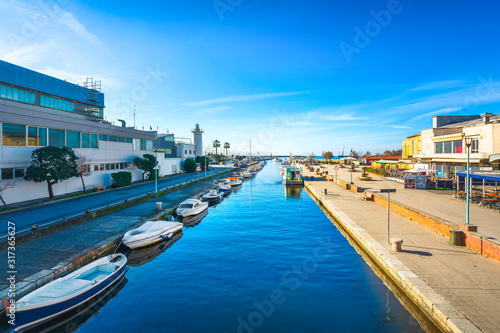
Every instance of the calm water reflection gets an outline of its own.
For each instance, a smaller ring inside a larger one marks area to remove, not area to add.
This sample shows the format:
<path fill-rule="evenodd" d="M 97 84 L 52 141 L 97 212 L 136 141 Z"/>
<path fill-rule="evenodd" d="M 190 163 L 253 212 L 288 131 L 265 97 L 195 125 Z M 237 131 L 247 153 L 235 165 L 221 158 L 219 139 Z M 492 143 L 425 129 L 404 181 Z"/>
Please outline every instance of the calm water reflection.
<path fill-rule="evenodd" d="M 270 162 L 256 177 L 247 181 L 234 193 L 215 207 L 210 208 L 202 220 L 193 221 L 194 228 L 185 227 L 183 236 L 166 251 L 160 249 L 152 255 L 155 260 L 146 259 L 127 273 L 128 284 L 99 313 L 79 328 L 78 332 L 342 332 L 420 332 L 421 328 L 303 189 L 285 189 L 281 183 L 278 164 Z"/>

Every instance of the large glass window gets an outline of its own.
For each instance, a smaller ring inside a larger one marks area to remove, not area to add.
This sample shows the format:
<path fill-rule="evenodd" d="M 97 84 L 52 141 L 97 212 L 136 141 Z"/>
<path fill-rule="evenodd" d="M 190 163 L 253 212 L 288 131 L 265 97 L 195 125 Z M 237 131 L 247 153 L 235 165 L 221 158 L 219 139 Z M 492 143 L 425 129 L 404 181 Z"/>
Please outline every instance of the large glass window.
<path fill-rule="evenodd" d="M 2 180 L 14 179 L 14 171 L 11 167 L 10 169 L 1 169 L 1 176 Z"/>
<path fill-rule="evenodd" d="M 436 154 L 443 153 L 443 142 L 436 142 L 435 145 L 435 152 Z"/>
<path fill-rule="evenodd" d="M 455 140 L 457 141 L 453 141 L 453 152 L 456 153 L 462 153 L 463 151 L 462 144 L 462 140 Z"/>
<path fill-rule="evenodd" d="M 72 131 L 66 131 L 66 146 L 70 147 L 71 148 L 80 148 L 80 132 Z"/>
<path fill-rule="evenodd" d="M 54 129 L 49 129 L 49 145 L 52 146 L 59 147 L 63 147 L 65 144 L 65 132 L 64 130 Z"/>
<path fill-rule="evenodd" d="M 15 172 L 14 177 L 17 178 L 23 178 L 25 174 L 25 169 L 16 169 L 14 170 Z"/>
<path fill-rule="evenodd" d="M 450 141 L 446 141 L 448 142 L 444 142 L 444 153 L 452 153 L 452 142 Z"/>
<path fill-rule="evenodd" d="M 47 128 L 38 128 L 38 145 L 41 146 L 47 146 Z"/>
<path fill-rule="evenodd" d="M 118 137 L 118 142 L 125 142 L 125 138 L 123 137 Z"/>
<path fill-rule="evenodd" d="M 111 136 L 111 134 L 109 137 L 109 141 L 116 142 L 117 140 L 117 136 Z"/>
<path fill-rule="evenodd" d="M 90 134 L 90 148 L 98 148 L 98 139 L 97 134 Z"/>
<path fill-rule="evenodd" d="M 7 123 L 2 123 L 2 139 L 3 145 L 16 146 L 26 146 L 26 126 L 24 125 L 13 124 Z"/>
<path fill-rule="evenodd" d="M 0 85 L 0 98 L 2 98 L 12 100 L 19 102 L 27 103 L 31 104 L 35 104 L 35 95 L 34 93 L 27 90 L 22 89 L 4 85 Z"/>
<path fill-rule="evenodd" d="M 133 143 L 133 139 L 131 138 L 125 138 L 125 142 L 128 143 Z"/>
<path fill-rule="evenodd" d="M 99 140 L 104 141 L 108 141 L 108 135 L 104 135 L 100 134 L 99 136 Z"/>
<path fill-rule="evenodd" d="M 38 146 L 38 140 L 37 142 L 38 137 L 37 132 L 37 127 L 29 126 L 28 127 L 28 145 L 31 146 Z"/>
<path fill-rule="evenodd" d="M 88 133 L 82 133 L 81 136 L 82 139 L 81 144 L 81 148 L 90 148 L 90 134 Z"/>

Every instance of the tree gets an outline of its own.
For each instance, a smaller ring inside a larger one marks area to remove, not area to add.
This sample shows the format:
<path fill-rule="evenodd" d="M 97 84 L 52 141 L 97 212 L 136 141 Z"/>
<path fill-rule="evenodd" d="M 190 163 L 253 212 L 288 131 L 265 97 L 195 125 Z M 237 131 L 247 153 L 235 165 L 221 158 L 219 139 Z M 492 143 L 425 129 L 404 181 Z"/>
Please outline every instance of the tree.
<path fill-rule="evenodd" d="M 202 168 L 203 169 L 207 168 L 208 164 L 209 164 L 208 159 L 204 156 L 197 156 L 195 159 L 196 162 L 199 163 Z"/>
<path fill-rule="evenodd" d="M 184 161 L 183 165 L 185 172 L 190 173 L 192 173 L 196 171 L 196 168 L 197 164 L 195 160 L 191 158 L 189 158 Z"/>
<path fill-rule="evenodd" d="M 311 162 L 312 160 L 313 162 L 315 155 L 314 153 L 310 153 L 309 155 L 308 153 L 308 158 Z"/>
<path fill-rule="evenodd" d="M 8 207 L 5 201 L 4 202 L 3 194 L 2 194 L 4 190 L 6 190 L 10 188 L 13 188 L 15 184 L 14 182 L 4 182 L 0 181 L 0 199 L 2 202 L 5 208 L 9 208 Z"/>
<path fill-rule="evenodd" d="M 384 151 L 384 155 L 389 156 L 398 156 L 402 155 L 402 149 L 398 149 L 400 150 L 388 150 Z"/>
<path fill-rule="evenodd" d="M 143 158 L 137 157 L 134 158 L 133 162 L 138 169 L 143 170 L 142 177 L 142 181 L 146 180 L 145 179 L 146 174 L 149 181 L 153 178 L 151 177 L 155 171 L 155 167 L 157 166 L 157 162 L 156 157 L 150 154 L 145 154 L 144 153 Z"/>
<path fill-rule="evenodd" d="M 221 145 L 220 146 L 220 141 L 216 139 L 216 140 L 213 141 L 213 146 L 216 150 L 216 154 L 218 154 L 218 149 Z"/>
<path fill-rule="evenodd" d="M 331 159 L 333 157 L 333 153 L 330 151 L 326 151 L 328 152 L 323 152 L 323 154 L 322 155 L 324 159 Z"/>
<path fill-rule="evenodd" d="M 228 149 L 230 148 L 230 144 L 229 142 L 225 142 L 224 145 L 225 150 L 226 148 L 226 160 L 228 156 Z"/>
<path fill-rule="evenodd" d="M 28 181 L 41 182 L 47 182 L 50 201 L 54 199 L 53 189 L 52 186 L 58 182 L 66 180 L 70 178 L 79 176 L 78 170 L 78 166 L 76 161 L 78 158 L 70 147 L 57 147 L 49 146 L 34 150 L 32 154 L 32 159 L 31 164 L 26 171 L 24 179 Z"/>
<path fill-rule="evenodd" d="M 82 184 L 83 188 L 83 192 L 86 193 L 86 190 L 83 176 L 87 176 L 91 173 L 90 172 L 88 163 L 92 160 L 88 159 L 85 155 L 78 155 L 77 166 L 78 173 L 81 179 Z"/>
<path fill-rule="evenodd" d="M 366 157 L 372 156 L 372 155 L 370 151 L 366 151 L 365 156 Z"/>

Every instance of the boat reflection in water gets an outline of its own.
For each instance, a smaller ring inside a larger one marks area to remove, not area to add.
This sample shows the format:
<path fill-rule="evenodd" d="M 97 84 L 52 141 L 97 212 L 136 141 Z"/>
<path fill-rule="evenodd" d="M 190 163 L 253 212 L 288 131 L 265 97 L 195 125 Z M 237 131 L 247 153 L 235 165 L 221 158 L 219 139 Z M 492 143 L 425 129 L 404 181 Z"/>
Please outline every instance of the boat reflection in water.
<path fill-rule="evenodd" d="M 161 254 L 171 247 L 174 243 L 182 237 L 183 233 L 182 231 L 172 236 L 170 239 L 163 242 L 155 244 L 151 246 L 133 250 L 128 254 L 128 260 L 127 264 L 130 266 L 135 267 L 141 266 L 154 260 Z"/>
<path fill-rule="evenodd" d="M 285 192 L 286 198 L 300 198 L 302 189 L 302 187 L 292 186 L 285 186 Z"/>
<path fill-rule="evenodd" d="M 236 185 L 238 186 L 234 186 L 230 189 L 232 189 L 232 193 L 237 193 L 242 187 L 242 185 Z"/>
<path fill-rule="evenodd" d="M 128 281 L 124 275 L 120 281 L 100 295 L 91 299 L 61 316 L 56 317 L 48 321 L 29 330 L 23 330 L 22 332 L 38 333 L 51 332 L 71 333 L 77 330 L 90 319 L 98 314 L 101 309 L 124 288 Z"/>
<path fill-rule="evenodd" d="M 208 210 L 206 210 L 201 213 L 197 215 L 189 216 L 190 217 L 183 218 L 181 222 L 183 223 L 185 227 L 193 227 L 200 223 L 203 218 L 208 214 Z"/>

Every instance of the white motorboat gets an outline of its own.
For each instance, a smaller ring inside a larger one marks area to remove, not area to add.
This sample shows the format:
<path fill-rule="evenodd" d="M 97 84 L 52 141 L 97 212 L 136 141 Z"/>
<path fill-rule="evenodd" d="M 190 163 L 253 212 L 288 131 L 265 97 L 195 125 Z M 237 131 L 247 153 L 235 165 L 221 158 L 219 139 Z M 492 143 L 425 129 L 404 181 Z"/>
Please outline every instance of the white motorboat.
<path fill-rule="evenodd" d="M 148 246 L 161 241 L 169 239 L 183 228 L 183 224 L 178 222 L 158 221 L 147 221 L 140 227 L 129 231 L 123 236 L 122 242 L 124 245 L 132 249 Z"/>
<path fill-rule="evenodd" d="M 214 204 L 220 202 L 223 198 L 224 197 L 222 192 L 218 192 L 216 189 L 212 189 L 201 197 L 201 200 L 204 201 Z"/>
<path fill-rule="evenodd" d="M 203 202 L 197 199 L 187 199 L 180 204 L 176 211 L 177 215 L 180 216 L 184 217 L 198 214 L 207 209 L 208 207 L 208 202 Z"/>
<path fill-rule="evenodd" d="M 254 177 L 257 173 L 255 169 L 251 168 L 247 170 L 243 173 L 243 177 L 245 178 L 249 178 Z"/>
<path fill-rule="evenodd" d="M 218 185 L 218 189 L 217 187 L 218 192 L 222 193 L 224 197 L 226 197 L 231 194 L 231 186 L 226 184 L 225 184 Z"/>
<path fill-rule="evenodd" d="M 240 179 L 235 177 L 231 177 L 226 180 L 226 184 L 232 187 L 241 185 L 244 182 Z"/>
<path fill-rule="evenodd" d="M 15 306 L 15 324 L 14 331 L 22 331 L 33 328 L 57 316 L 61 315 L 74 309 L 91 299 L 102 294 L 112 285 L 121 280 L 121 277 L 125 274 L 127 259 L 125 255 L 118 253 L 106 256 L 87 265 L 64 277 L 55 280 L 37 289 L 16 301 Z"/>

